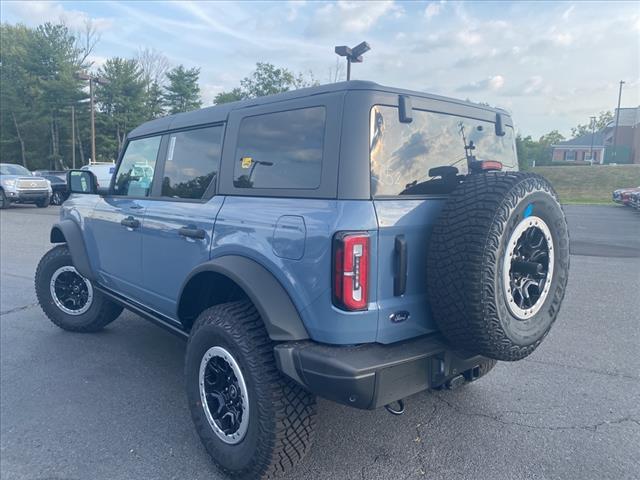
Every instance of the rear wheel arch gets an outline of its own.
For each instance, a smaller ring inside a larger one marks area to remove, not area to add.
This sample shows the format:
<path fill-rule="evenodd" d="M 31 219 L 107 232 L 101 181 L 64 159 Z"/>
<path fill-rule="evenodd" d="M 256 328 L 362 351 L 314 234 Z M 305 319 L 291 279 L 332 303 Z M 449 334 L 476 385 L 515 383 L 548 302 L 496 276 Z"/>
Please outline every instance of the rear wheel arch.
<path fill-rule="evenodd" d="M 275 341 L 288 341 L 308 339 L 308 334 L 300 316 L 290 297 L 279 281 L 264 267 L 253 260 L 241 256 L 229 255 L 210 260 L 194 269 L 184 282 L 180 292 L 177 310 L 177 315 L 185 329 L 190 329 L 194 321 L 203 310 L 217 304 L 237 300 L 247 299 L 252 302 L 262 318 L 270 338 Z"/>

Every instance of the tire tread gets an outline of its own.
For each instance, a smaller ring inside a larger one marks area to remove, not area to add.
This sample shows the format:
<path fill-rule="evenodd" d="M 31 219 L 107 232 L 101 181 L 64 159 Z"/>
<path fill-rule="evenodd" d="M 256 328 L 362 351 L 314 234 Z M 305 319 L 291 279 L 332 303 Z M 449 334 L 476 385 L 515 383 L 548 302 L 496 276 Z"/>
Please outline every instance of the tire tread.
<path fill-rule="evenodd" d="M 66 244 L 61 244 L 55 246 L 44 255 L 37 266 L 35 277 L 35 287 L 37 300 L 42 310 L 53 323 L 64 330 L 81 333 L 93 333 L 99 331 L 112 322 L 119 316 L 123 309 L 122 307 L 110 301 L 94 290 L 94 297 L 93 301 L 99 305 L 94 319 L 88 323 L 78 324 L 65 321 L 66 314 L 55 307 L 55 305 L 51 306 L 49 290 L 49 278 L 45 275 L 45 270 L 50 263 L 65 259 L 69 265 L 72 265 L 69 250 Z"/>
<path fill-rule="evenodd" d="M 277 477 L 301 461 L 309 451 L 313 442 L 316 420 L 316 405 L 314 396 L 280 373 L 276 366 L 273 348 L 275 344 L 269 337 L 262 321 L 255 307 L 249 301 L 237 301 L 211 307 L 203 312 L 195 322 L 187 349 L 198 331 L 209 326 L 221 327 L 229 334 L 243 354 L 243 359 L 249 366 L 252 375 L 256 380 L 257 403 L 271 404 L 275 414 L 273 418 L 259 415 L 260 431 L 265 441 L 260 443 L 252 464 L 242 471 L 233 471 L 226 468 L 214 459 L 218 467 L 226 474 L 233 478 L 258 478 L 269 479 Z M 192 416 L 201 438 L 206 438 L 201 430 L 210 428 L 207 424 L 199 423 L 192 406 Z"/>
<path fill-rule="evenodd" d="M 550 329 L 551 324 L 542 337 L 530 345 L 516 345 L 508 339 L 500 323 L 495 302 L 496 293 L 493 280 L 500 261 L 498 257 L 503 230 L 513 210 L 526 195 L 540 191 L 547 193 L 557 202 L 557 194 L 551 185 L 540 175 L 527 172 L 494 172 L 468 176 L 449 197 L 438 220 L 434 226 L 428 248 L 428 288 L 430 304 L 436 323 L 445 336 L 458 347 L 495 359 L 512 361 L 524 358 L 536 349 Z M 553 303 L 556 313 L 563 299 L 566 285 L 566 275 L 558 284 Z M 565 239 L 560 239 L 563 248 L 568 252 L 568 233 Z M 565 267 L 568 271 L 568 253 Z"/>

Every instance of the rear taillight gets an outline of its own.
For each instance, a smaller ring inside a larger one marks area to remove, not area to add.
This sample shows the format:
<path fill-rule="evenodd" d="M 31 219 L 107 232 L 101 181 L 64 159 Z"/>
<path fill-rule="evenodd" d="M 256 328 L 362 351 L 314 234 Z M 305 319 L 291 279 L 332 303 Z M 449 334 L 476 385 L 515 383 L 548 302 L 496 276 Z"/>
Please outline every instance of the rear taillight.
<path fill-rule="evenodd" d="M 337 307 L 347 310 L 366 310 L 368 305 L 369 273 L 369 237 L 367 233 L 359 232 L 340 232 L 335 235 L 333 250 L 334 255 L 333 276 L 333 293 L 334 303 Z"/>
<path fill-rule="evenodd" d="M 487 171 L 498 171 L 502 170 L 503 166 L 502 162 L 497 161 L 487 160 L 478 161 L 480 170 Z"/>

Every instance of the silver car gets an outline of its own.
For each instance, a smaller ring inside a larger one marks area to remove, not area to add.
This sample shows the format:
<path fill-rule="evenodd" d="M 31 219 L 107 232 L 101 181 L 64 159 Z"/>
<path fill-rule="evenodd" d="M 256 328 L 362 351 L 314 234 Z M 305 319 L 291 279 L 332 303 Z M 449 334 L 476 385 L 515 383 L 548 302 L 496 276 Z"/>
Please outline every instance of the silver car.
<path fill-rule="evenodd" d="M 6 208 L 12 203 L 29 203 L 34 204 L 41 208 L 49 206 L 52 193 L 51 183 L 47 179 L 32 175 L 30 171 L 21 165 L 13 164 L 0 163 L 0 209 Z"/>

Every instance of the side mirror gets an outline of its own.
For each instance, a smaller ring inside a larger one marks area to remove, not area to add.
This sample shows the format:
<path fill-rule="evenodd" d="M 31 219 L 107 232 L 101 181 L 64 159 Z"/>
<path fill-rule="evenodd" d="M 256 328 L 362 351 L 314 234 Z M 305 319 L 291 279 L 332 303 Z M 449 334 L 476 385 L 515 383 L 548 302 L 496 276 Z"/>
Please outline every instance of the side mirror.
<path fill-rule="evenodd" d="M 67 185 L 70 193 L 89 194 L 97 194 L 97 179 L 93 172 L 86 170 L 69 170 L 67 173 Z"/>

